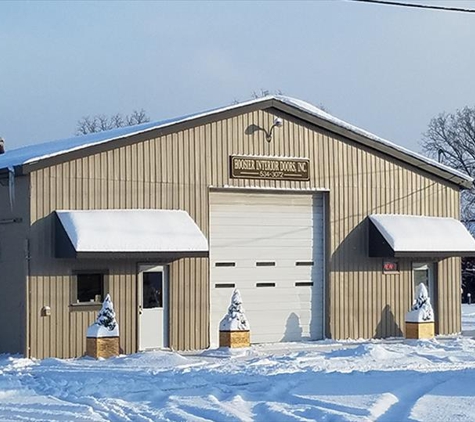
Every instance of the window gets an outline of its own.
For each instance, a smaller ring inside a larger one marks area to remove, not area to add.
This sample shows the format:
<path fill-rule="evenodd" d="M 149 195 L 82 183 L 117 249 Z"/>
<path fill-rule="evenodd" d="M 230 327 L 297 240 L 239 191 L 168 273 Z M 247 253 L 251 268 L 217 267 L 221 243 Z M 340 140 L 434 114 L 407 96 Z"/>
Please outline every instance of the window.
<path fill-rule="evenodd" d="M 294 264 L 297 266 L 313 266 L 314 264 L 314 262 L 312 261 L 298 261 Z"/>
<path fill-rule="evenodd" d="M 163 308 L 163 271 L 159 271 L 155 272 L 143 272 L 143 309 L 159 308 Z"/>
<path fill-rule="evenodd" d="M 104 272 L 81 272 L 75 274 L 72 290 L 72 303 L 81 304 L 101 303 L 104 297 Z"/>
<path fill-rule="evenodd" d="M 216 283 L 215 286 L 215 288 L 235 288 L 235 283 Z"/>
<path fill-rule="evenodd" d="M 275 266 L 276 265 L 275 262 L 269 261 L 263 261 L 259 262 L 256 262 L 256 266 L 261 267 Z"/>
<path fill-rule="evenodd" d="M 435 283 L 434 268 L 434 264 L 429 262 L 424 263 L 413 263 L 412 267 L 413 269 L 413 276 L 414 292 L 416 295 L 418 285 L 422 283 L 425 284 L 432 302 L 434 303 L 435 295 Z"/>

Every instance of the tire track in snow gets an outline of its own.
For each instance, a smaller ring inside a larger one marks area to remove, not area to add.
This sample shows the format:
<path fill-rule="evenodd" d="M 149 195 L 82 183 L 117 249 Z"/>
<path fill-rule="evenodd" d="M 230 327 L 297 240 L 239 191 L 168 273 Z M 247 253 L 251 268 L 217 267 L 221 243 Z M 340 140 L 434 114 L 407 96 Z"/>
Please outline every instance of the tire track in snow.
<path fill-rule="evenodd" d="M 371 419 L 380 422 L 384 422 L 405 421 L 409 422 L 414 420 L 409 417 L 413 408 L 420 399 L 439 386 L 453 378 L 453 376 L 438 376 L 434 379 L 434 375 L 422 374 L 404 389 L 398 389 L 393 392 L 384 394 L 382 396 L 370 410 L 371 415 Z"/>

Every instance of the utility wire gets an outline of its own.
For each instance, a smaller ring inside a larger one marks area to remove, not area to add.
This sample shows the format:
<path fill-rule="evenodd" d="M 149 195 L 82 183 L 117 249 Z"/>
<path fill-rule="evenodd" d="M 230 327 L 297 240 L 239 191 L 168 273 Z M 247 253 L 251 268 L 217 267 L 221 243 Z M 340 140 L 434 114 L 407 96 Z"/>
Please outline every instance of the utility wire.
<path fill-rule="evenodd" d="M 347 1 L 369 3 L 385 5 L 404 7 L 425 9 L 447 11 L 456 12 L 471 13 L 475 13 L 475 9 L 470 9 L 454 7 L 439 6 L 431 5 L 427 5 L 408 3 L 395 1 L 381 0 L 345 0 Z"/>

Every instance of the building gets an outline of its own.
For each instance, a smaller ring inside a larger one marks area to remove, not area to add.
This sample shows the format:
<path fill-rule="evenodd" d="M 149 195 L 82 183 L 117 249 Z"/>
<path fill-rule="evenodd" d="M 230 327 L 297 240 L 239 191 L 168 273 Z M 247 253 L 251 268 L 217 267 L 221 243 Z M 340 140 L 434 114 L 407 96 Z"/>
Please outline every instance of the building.
<path fill-rule="evenodd" d="M 280 96 L 271 96 L 186 117 L 125 128 L 7 151 L 0 159 L 0 352 L 19 352 L 32 357 L 71 357 L 84 355 L 86 328 L 93 322 L 104 294 L 111 293 L 121 331 L 120 345 L 125 354 L 148 348 L 199 349 L 216 345 L 219 321 L 226 311 L 234 287 L 240 289 L 251 326 L 252 342 L 297 341 L 307 339 L 403 336 L 405 314 L 412 302 L 416 283 L 426 282 L 435 308 L 437 333 L 446 334 L 460 332 L 460 256 L 474 255 L 475 243 L 459 221 L 460 190 L 472 187 L 472 178 L 346 123 L 302 101 Z"/>

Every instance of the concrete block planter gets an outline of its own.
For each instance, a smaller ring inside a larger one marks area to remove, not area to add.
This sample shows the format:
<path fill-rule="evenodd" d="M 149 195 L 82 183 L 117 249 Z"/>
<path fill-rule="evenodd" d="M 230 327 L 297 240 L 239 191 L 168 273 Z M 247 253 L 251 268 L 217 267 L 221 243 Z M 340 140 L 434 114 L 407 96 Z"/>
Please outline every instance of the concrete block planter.
<path fill-rule="evenodd" d="M 239 348 L 250 347 L 250 330 L 244 331 L 220 331 L 219 342 L 219 347 Z"/>
<path fill-rule="evenodd" d="M 435 334 L 434 322 L 405 322 L 405 337 L 408 339 L 427 339 L 434 338 Z"/>
<path fill-rule="evenodd" d="M 103 303 L 102 308 L 98 315 L 96 322 L 88 327 L 86 338 L 86 355 L 97 359 L 100 358 L 108 358 L 119 355 L 120 351 L 119 346 L 119 328 L 115 318 L 115 313 L 113 308 L 113 304 L 109 295 L 107 295 Z"/>
<path fill-rule="evenodd" d="M 244 312 L 244 309 L 242 305 L 242 300 L 239 292 L 236 288 L 233 293 L 230 306 L 227 313 L 221 321 L 220 326 L 219 347 L 237 348 L 250 347 L 250 327 Z"/>
<path fill-rule="evenodd" d="M 86 355 L 97 359 L 100 358 L 108 358 L 119 355 L 119 337 L 87 337 L 86 342 Z"/>

